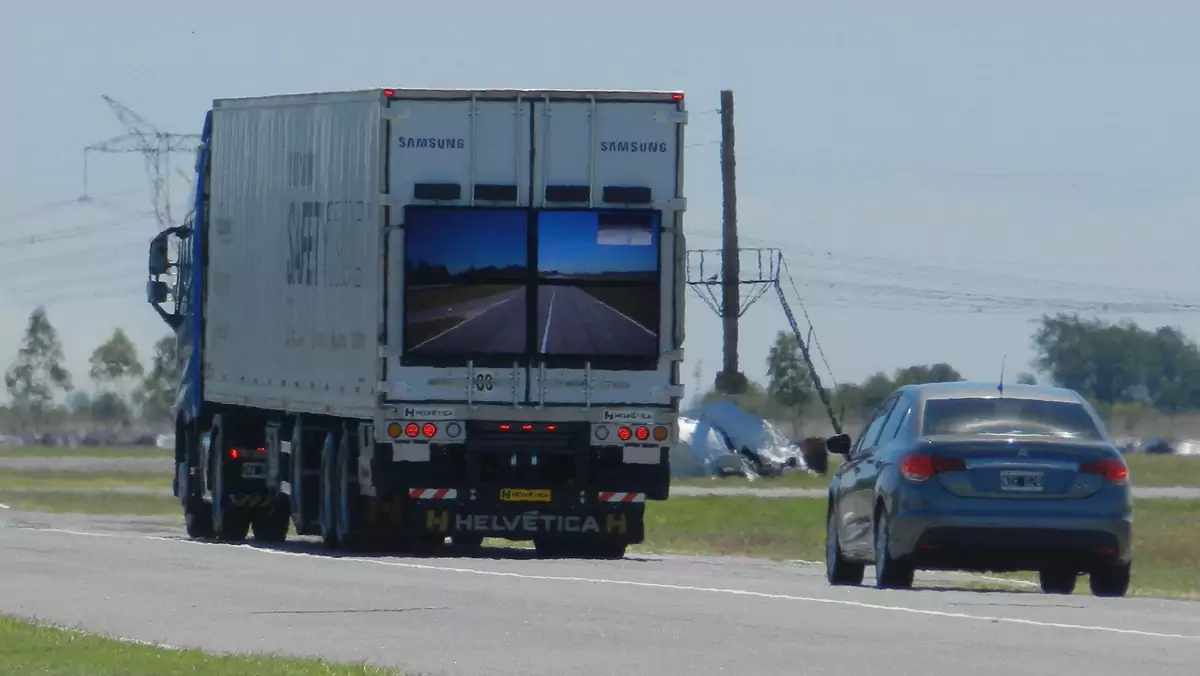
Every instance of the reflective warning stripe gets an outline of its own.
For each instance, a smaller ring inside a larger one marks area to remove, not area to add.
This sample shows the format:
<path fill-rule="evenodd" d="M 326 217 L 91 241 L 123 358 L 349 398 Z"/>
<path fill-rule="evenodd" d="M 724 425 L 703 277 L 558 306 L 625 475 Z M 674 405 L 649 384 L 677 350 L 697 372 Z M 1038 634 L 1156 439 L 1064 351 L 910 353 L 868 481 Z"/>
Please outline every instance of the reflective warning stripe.
<path fill-rule="evenodd" d="M 409 490 L 408 497 L 411 499 L 453 499 L 457 498 L 457 490 L 445 488 L 439 489 L 432 489 L 414 488 Z"/>
<path fill-rule="evenodd" d="M 645 493 L 620 492 L 600 492 L 598 501 L 608 503 L 638 503 L 645 502 Z"/>

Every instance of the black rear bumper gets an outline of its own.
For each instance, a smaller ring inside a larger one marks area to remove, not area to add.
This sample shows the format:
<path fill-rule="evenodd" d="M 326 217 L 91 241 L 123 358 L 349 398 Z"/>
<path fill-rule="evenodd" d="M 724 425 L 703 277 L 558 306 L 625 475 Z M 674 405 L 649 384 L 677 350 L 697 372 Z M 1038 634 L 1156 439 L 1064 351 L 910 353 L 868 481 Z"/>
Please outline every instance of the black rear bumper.
<path fill-rule="evenodd" d="M 417 500 L 407 501 L 400 522 L 403 531 L 413 534 L 448 537 L 462 534 L 519 541 L 545 538 L 563 541 L 605 541 L 634 544 L 644 541 L 644 504 L 597 503 L 575 506 L 556 504 L 505 503 L 455 500 Z"/>
<path fill-rule="evenodd" d="M 1120 555 L 1120 543 L 1114 535 L 1103 531 L 1012 528 L 977 528 L 957 527 L 934 527 L 923 534 L 914 552 L 907 558 L 919 568 L 961 570 L 988 572 L 1032 571 L 1054 566 L 1063 566 L 1086 572 L 1097 564 L 1117 561 Z"/>

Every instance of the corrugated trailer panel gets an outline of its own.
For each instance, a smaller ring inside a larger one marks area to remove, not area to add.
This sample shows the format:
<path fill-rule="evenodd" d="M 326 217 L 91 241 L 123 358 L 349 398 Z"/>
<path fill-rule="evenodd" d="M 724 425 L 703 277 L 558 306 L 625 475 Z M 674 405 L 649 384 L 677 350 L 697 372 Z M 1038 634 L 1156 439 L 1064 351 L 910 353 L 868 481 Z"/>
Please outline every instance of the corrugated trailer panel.
<path fill-rule="evenodd" d="M 207 248 L 205 383 L 206 400 L 265 408 L 371 418 L 376 399 L 380 316 L 381 176 L 381 102 L 378 92 L 219 101 L 214 105 L 213 160 L 210 230 Z"/>

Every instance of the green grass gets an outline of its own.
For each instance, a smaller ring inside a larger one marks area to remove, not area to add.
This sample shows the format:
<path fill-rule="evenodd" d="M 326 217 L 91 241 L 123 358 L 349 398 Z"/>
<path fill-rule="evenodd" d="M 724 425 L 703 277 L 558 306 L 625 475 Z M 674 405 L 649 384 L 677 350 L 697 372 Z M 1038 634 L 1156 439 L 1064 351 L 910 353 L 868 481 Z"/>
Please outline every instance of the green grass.
<path fill-rule="evenodd" d="M 1200 457 L 1183 456 L 1129 455 L 1126 459 L 1134 486 L 1141 487 L 1200 487 Z M 711 479 L 706 477 L 692 478 L 676 478 L 671 481 L 673 485 L 713 487 L 766 488 L 826 488 L 842 457 L 830 455 L 828 475 L 818 476 L 803 472 L 793 472 L 780 477 L 769 477 L 754 481 L 749 481 L 739 476 Z"/>
<path fill-rule="evenodd" d="M 1191 456 L 1147 455 L 1132 454 L 1125 457 L 1126 462 L 1130 469 L 1130 477 L 1134 486 L 1165 487 L 1182 486 L 1193 487 L 1200 486 L 1200 457 Z"/>
<path fill-rule="evenodd" d="M 169 458 L 173 457 L 173 452 L 155 447 L 125 447 L 121 448 L 81 447 L 70 448 L 64 447 L 22 446 L 18 447 L 0 447 L 0 458 L 44 457 L 89 458 Z"/>
<path fill-rule="evenodd" d="M 272 656 L 219 655 L 193 650 L 175 650 L 131 643 L 69 629 L 52 628 L 9 617 L 0 616 L 0 673 L 12 676 L 164 676 L 203 674 L 219 674 L 226 676 L 399 676 L 399 672 L 363 664 L 343 665 L 317 660 L 290 659 Z"/>
<path fill-rule="evenodd" d="M 178 499 L 169 495 L 154 495 L 107 492 L 77 492 L 62 490 L 42 490 L 23 492 L 0 489 L 0 503 L 19 511 L 51 513 L 72 513 L 98 515 L 122 515 L 145 516 L 176 515 L 182 513 Z"/>
<path fill-rule="evenodd" d="M 662 503 L 651 503 L 647 509 L 646 542 L 635 549 L 646 551 L 709 555 L 738 555 L 784 560 L 823 561 L 825 501 L 800 498 L 765 499 L 740 497 L 674 497 Z M 1133 593 L 1146 596 L 1200 598 L 1200 512 L 1200 500 L 1153 499 L 1135 501 Z M 1032 575 L 1013 575 L 1014 579 L 1035 580 Z"/>
<path fill-rule="evenodd" d="M 104 471 L 92 472 L 73 470 L 19 470 L 0 468 L 0 490 L 7 489 L 107 489 L 129 487 L 161 489 L 169 489 L 172 485 L 173 477 L 170 473 L 156 472 L 132 472 Z"/>

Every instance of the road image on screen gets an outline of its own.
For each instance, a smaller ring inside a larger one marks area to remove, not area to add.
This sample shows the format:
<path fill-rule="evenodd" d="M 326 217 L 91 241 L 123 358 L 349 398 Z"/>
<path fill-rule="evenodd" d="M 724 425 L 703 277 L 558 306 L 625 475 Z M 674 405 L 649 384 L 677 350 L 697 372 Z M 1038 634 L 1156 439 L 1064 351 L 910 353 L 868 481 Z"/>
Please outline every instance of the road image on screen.
<path fill-rule="evenodd" d="M 406 353 L 419 356 L 456 355 L 500 355 L 525 353 L 527 308 L 525 292 L 528 272 L 527 237 L 527 215 L 524 211 L 465 209 L 409 208 L 406 213 L 405 234 L 405 319 L 404 342 Z"/>
<path fill-rule="evenodd" d="M 659 279 L 659 239 L 656 214 L 636 212 L 553 211 L 538 214 L 538 271 L 536 348 L 539 354 L 559 356 L 606 357 L 651 357 L 657 354 L 660 298 Z"/>

